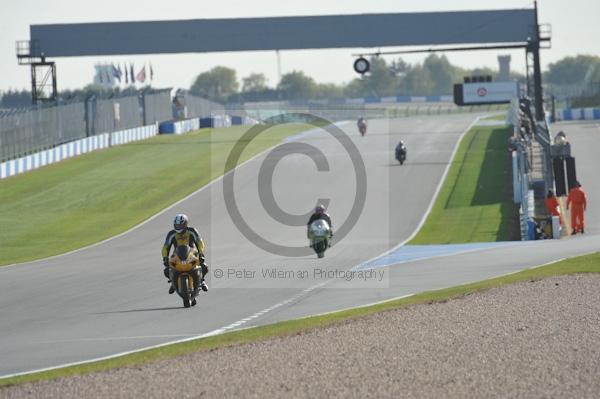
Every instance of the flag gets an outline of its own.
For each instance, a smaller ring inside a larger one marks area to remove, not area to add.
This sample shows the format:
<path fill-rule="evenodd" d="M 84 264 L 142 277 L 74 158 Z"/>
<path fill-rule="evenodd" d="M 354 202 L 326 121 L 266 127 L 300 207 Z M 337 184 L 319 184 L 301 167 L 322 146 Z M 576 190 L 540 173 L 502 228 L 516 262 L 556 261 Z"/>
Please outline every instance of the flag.
<path fill-rule="evenodd" d="M 134 69 L 134 65 L 132 64 L 130 64 L 130 81 L 132 84 L 135 83 Z"/>
<path fill-rule="evenodd" d="M 140 71 L 136 76 L 136 80 L 139 82 L 144 83 L 146 79 L 146 77 L 145 64 Z"/>
<path fill-rule="evenodd" d="M 119 71 L 115 66 L 114 64 L 111 64 L 112 68 L 112 75 L 114 78 L 114 79 L 118 80 L 119 84 L 121 81 L 121 77 Z"/>
<path fill-rule="evenodd" d="M 150 74 L 150 81 L 153 81 L 153 69 L 151 63 L 149 64 Z"/>

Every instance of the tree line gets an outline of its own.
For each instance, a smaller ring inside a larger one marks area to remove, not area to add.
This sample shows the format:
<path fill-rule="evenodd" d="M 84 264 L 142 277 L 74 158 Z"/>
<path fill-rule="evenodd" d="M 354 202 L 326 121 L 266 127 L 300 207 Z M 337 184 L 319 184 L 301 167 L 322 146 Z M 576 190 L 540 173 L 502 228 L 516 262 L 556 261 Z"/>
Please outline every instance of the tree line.
<path fill-rule="evenodd" d="M 218 66 L 206 72 L 200 73 L 194 80 L 189 90 L 194 94 L 221 103 L 232 102 L 236 103 L 258 101 L 350 98 L 372 96 L 380 97 L 400 95 L 422 96 L 431 95 L 452 95 L 453 84 L 462 82 L 464 76 L 491 75 L 494 79 L 498 72 L 489 68 L 466 69 L 451 64 L 445 55 L 430 54 L 422 63 L 410 64 L 399 58 L 389 61 L 380 57 L 370 57 L 371 68 L 369 73 L 362 77 L 358 77 L 345 84 L 320 83 L 300 71 L 294 71 L 284 74 L 274 87 L 268 85 L 268 80 L 263 73 L 252 73 L 239 81 L 235 70 L 224 66 Z M 598 87 L 600 92 L 600 56 L 578 55 L 573 57 L 566 57 L 549 65 L 543 76 L 544 83 L 550 87 L 569 85 L 569 86 Z M 82 89 L 61 91 L 59 96 L 62 101 L 82 100 L 91 95 L 115 96 L 138 92 L 134 87 L 107 89 L 93 85 L 89 85 Z M 0 100 L 0 107 L 5 108 L 30 106 L 31 96 L 28 90 L 4 92 Z M 515 73 L 510 77 L 524 82 L 525 76 Z M 586 93 L 593 103 L 595 96 L 600 98 L 599 93 Z"/>
<path fill-rule="evenodd" d="M 380 57 L 371 57 L 370 61 L 371 65 L 370 72 L 361 78 L 356 78 L 345 84 L 320 83 L 300 71 L 294 71 L 284 74 L 275 87 L 268 87 L 266 75 L 259 73 L 254 73 L 238 81 L 236 71 L 227 67 L 219 66 L 198 75 L 189 90 L 193 93 L 220 102 L 269 101 L 280 100 L 297 100 L 352 97 L 410 95 L 418 96 L 451 94 L 454 83 L 462 82 L 463 76 L 480 75 L 490 75 L 495 76 L 497 72 L 488 68 L 480 68 L 469 70 L 452 65 L 444 55 L 431 54 L 421 63 L 412 65 L 399 58 L 390 62 Z M 519 80 L 522 76 L 514 75 Z"/>
<path fill-rule="evenodd" d="M 381 97 L 400 95 L 422 96 L 433 95 L 452 95 L 454 84 L 462 82 L 465 76 L 474 76 L 489 75 L 496 79 L 498 72 L 489 68 L 466 69 L 451 64 L 445 55 L 430 54 L 423 62 L 412 65 L 399 58 L 389 61 L 380 57 L 371 57 L 370 61 L 371 65 L 370 72 L 361 78 L 356 78 L 345 84 L 320 83 L 300 71 L 294 71 L 284 74 L 275 87 L 269 87 L 266 76 L 261 73 L 253 73 L 239 81 L 235 70 L 222 66 L 218 66 L 197 76 L 190 88 L 191 93 L 220 102 L 237 102 L 260 101 L 353 98 L 370 96 Z M 579 55 L 574 57 L 566 57 L 549 65 L 543 76 L 544 83 L 549 86 L 571 85 L 586 87 L 600 86 L 600 56 Z M 526 76 L 513 72 L 509 78 L 523 82 Z"/>

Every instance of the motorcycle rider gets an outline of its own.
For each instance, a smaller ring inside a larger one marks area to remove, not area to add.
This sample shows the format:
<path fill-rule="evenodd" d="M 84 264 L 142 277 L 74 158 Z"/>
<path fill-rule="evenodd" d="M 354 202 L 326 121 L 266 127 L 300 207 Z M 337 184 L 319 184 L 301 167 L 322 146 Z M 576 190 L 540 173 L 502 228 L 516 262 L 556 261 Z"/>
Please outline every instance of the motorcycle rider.
<path fill-rule="evenodd" d="M 399 154 L 403 154 L 406 158 L 407 152 L 407 150 L 403 140 L 400 140 L 395 149 L 397 155 Z"/>
<path fill-rule="evenodd" d="M 365 118 L 361 116 L 358 120 L 357 122 L 357 126 L 360 132 L 362 128 L 363 129 L 366 131 L 367 126 L 367 122 Z"/>
<path fill-rule="evenodd" d="M 321 219 L 326 221 L 329 225 L 330 229 L 330 235 L 333 236 L 333 227 L 330 215 L 329 214 L 325 212 L 325 208 L 322 204 L 318 204 L 315 208 L 314 212 L 311 216 L 307 224 L 307 236 L 308 234 L 308 226 L 309 226 L 316 220 L 317 220 Z"/>
<path fill-rule="evenodd" d="M 192 227 L 188 227 L 188 217 L 184 214 L 177 214 L 173 222 L 174 228 L 167 235 L 162 249 L 162 253 L 165 277 L 169 280 L 169 254 L 171 247 L 175 248 L 181 245 L 187 245 L 198 250 L 201 268 L 201 275 L 199 285 L 203 291 L 209 291 L 205 281 L 205 276 L 208 272 L 208 266 L 206 265 L 204 256 L 205 246 L 204 242 L 196 229 Z M 171 294 L 176 290 L 174 285 L 171 281 L 171 286 L 168 293 Z"/>

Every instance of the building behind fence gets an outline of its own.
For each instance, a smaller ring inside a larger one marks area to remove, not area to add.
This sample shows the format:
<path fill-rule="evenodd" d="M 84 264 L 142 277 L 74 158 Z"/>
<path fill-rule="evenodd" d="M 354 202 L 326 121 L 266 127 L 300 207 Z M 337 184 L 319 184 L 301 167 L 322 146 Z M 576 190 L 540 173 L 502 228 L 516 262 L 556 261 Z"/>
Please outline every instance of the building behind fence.
<path fill-rule="evenodd" d="M 38 106 L 26 109 L 10 110 L 0 110 L 0 162 L 20 157 L 87 137 L 144 126 L 151 125 L 176 118 L 170 93 L 171 89 L 141 91 L 136 95 L 108 98 L 93 96 L 84 101 L 73 102 L 49 106 Z M 208 116 L 225 113 L 223 106 L 185 92 L 184 96 L 187 109 L 186 118 Z"/>

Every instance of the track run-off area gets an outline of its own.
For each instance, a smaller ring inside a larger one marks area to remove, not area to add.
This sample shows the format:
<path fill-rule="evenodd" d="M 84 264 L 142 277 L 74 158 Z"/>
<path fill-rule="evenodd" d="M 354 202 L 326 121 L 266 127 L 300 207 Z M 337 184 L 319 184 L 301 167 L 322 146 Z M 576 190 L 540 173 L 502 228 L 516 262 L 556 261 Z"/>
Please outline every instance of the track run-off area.
<path fill-rule="evenodd" d="M 600 250 L 598 235 L 600 186 L 597 157 L 600 150 L 600 127 L 594 123 L 552 125 L 566 132 L 577 161 L 578 178 L 589 196 L 585 235 L 562 239 L 532 242 L 510 242 L 457 246 L 445 251 L 435 247 L 409 256 L 405 244 L 418 230 L 440 187 L 458 143 L 465 132 L 478 121 L 475 114 L 371 120 L 367 135 L 361 138 L 353 122 L 338 124 L 352 144 L 350 153 L 334 135 L 319 129 L 287 139 L 286 144 L 305 144 L 301 147 L 283 146 L 262 153 L 235 169 L 232 191 L 224 190 L 227 179 L 219 179 L 121 236 L 71 253 L 31 263 L 0 267 L 0 376 L 8 375 L 98 359 L 196 337 L 374 303 L 421 292 L 491 278 L 569 257 Z M 160 250 L 175 213 L 185 212 L 206 241 L 210 292 L 201 294 L 196 307 L 184 310 L 179 297 L 167 294 L 168 285 L 162 274 Z M 323 260 L 313 255 L 287 256 L 284 251 L 258 247 L 239 229 L 240 219 L 229 211 L 232 195 L 245 224 L 258 236 L 276 245 L 300 248 L 307 245 L 305 226 L 297 221 L 315 206 L 317 198 L 327 199 L 337 237 Z M 408 161 L 401 167 L 393 158 L 393 148 L 401 138 L 408 146 Z M 354 148 L 364 166 L 365 176 L 357 180 L 352 159 L 357 159 Z M 360 188 L 365 188 L 364 206 L 353 210 Z M 271 217 L 279 212 L 293 226 L 287 225 Z M 355 224 L 344 234 L 344 222 L 355 217 Z M 325 156 L 327 167 L 317 168 L 319 153 Z M 277 208 L 263 194 L 271 192 Z"/>

